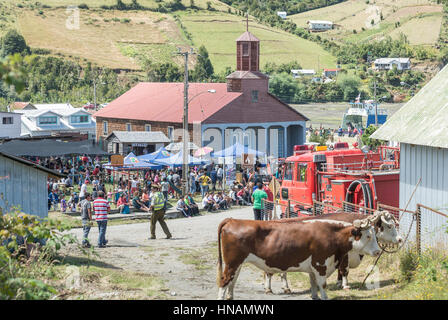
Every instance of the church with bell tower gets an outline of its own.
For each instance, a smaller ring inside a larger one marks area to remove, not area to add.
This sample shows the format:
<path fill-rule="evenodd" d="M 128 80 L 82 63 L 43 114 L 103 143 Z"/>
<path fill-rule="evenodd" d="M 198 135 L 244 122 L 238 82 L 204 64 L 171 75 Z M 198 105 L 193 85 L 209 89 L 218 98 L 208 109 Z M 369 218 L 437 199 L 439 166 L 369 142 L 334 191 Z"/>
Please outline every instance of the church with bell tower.
<path fill-rule="evenodd" d="M 275 157 L 286 157 L 293 154 L 293 146 L 305 143 L 307 118 L 298 111 L 269 93 L 269 76 L 260 71 L 260 40 L 249 31 L 248 18 L 246 18 L 246 31 L 236 39 L 236 71 L 226 76 L 226 83 L 189 83 L 189 97 L 198 96 L 188 103 L 188 115 L 190 140 L 199 146 L 208 146 L 218 151 L 230 146 L 237 142 Z M 179 141 L 182 136 L 179 132 L 182 127 L 184 83 L 155 83 L 141 82 L 105 107 L 94 114 L 97 126 L 97 141 L 105 141 L 116 131 L 158 131 L 166 136 L 172 142 Z"/>

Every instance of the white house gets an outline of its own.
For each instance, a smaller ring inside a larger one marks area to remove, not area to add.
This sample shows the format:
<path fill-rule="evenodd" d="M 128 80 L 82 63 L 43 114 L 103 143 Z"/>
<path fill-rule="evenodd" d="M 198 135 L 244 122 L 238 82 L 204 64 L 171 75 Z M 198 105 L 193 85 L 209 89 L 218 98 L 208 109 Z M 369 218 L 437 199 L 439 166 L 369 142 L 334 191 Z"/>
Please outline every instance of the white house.
<path fill-rule="evenodd" d="M 21 133 L 21 115 L 13 112 L 0 112 L 0 138 L 15 138 L 20 137 Z"/>
<path fill-rule="evenodd" d="M 22 115 L 21 120 L 21 135 L 37 136 L 48 135 L 65 132 L 78 132 L 82 134 L 88 134 L 90 139 L 95 139 L 96 129 L 96 122 L 88 111 L 80 108 L 75 108 L 69 104 L 28 104 L 24 109 L 16 110 L 14 112 Z"/>
<path fill-rule="evenodd" d="M 277 15 L 283 19 L 286 19 L 287 15 L 287 13 L 285 12 L 277 12 Z"/>
<path fill-rule="evenodd" d="M 294 78 L 300 78 L 302 76 L 314 76 L 316 74 L 315 70 L 311 69 L 292 69 L 291 72 Z"/>
<path fill-rule="evenodd" d="M 377 70 L 390 70 L 394 68 L 395 65 L 397 69 L 398 70 L 409 70 L 411 66 L 410 59 L 408 58 L 379 58 L 374 61 L 374 69 Z"/>
<path fill-rule="evenodd" d="M 308 25 L 308 29 L 311 31 L 324 31 L 333 29 L 333 22 L 329 21 L 317 20 L 311 20 L 307 22 Z"/>

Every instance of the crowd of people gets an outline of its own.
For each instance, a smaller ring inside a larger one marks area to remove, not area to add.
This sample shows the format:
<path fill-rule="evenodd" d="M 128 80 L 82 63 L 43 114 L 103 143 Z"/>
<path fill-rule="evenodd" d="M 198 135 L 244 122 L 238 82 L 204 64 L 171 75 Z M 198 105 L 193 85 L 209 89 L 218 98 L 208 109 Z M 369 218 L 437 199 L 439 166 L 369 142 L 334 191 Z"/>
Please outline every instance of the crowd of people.
<path fill-rule="evenodd" d="M 88 235 L 87 221 L 91 221 L 92 212 L 95 212 L 95 200 L 100 199 L 100 210 L 109 212 L 114 210 L 125 215 L 133 211 L 150 212 L 155 195 L 160 192 L 163 198 L 163 211 L 167 210 L 170 200 L 174 200 L 175 208 L 181 217 L 191 217 L 199 215 L 200 208 L 210 213 L 229 209 L 233 206 L 254 206 L 254 211 L 258 205 L 257 190 L 263 190 L 267 195 L 266 199 L 272 202 L 273 196 L 267 185 L 262 183 L 262 176 L 258 173 L 259 163 L 253 168 L 238 171 L 232 185 L 224 186 L 224 171 L 222 166 L 212 163 L 205 166 L 196 166 L 189 169 L 188 175 L 189 189 L 186 195 L 182 195 L 182 168 L 167 168 L 160 170 L 146 170 L 115 173 L 110 170 L 103 168 L 101 159 L 83 156 L 74 158 L 53 158 L 35 161 L 44 166 L 66 174 L 66 178 L 58 180 L 48 179 L 48 209 L 63 212 L 81 212 L 82 219 L 86 222 L 85 231 Z M 103 223 L 98 224 L 101 234 L 105 233 Z M 105 246 L 105 239 L 101 239 L 98 245 Z M 268 219 L 258 213 L 256 219 Z"/>

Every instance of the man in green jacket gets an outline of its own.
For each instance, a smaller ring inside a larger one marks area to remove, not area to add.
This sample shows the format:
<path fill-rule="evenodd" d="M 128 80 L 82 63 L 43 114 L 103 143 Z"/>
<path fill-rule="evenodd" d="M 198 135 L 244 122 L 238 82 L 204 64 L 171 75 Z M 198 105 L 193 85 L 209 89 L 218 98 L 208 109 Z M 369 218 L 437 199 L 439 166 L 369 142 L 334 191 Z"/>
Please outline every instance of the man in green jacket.
<path fill-rule="evenodd" d="M 257 189 L 252 193 L 253 208 L 255 221 L 256 220 L 263 220 L 262 207 L 262 199 L 266 199 L 268 198 L 267 194 L 263 189 L 262 184 L 261 182 L 257 182 L 256 187 L 257 185 Z"/>
<path fill-rule="evenodd" d="M 173 238 L 171 234 L 164 219 L 165 211 L 165 199 L 164 195 L 160 191 L 160 187 L 156 184 L 152 185 L 153 195 L 150 208 L 152 211 L 150 229 L 151 236 L 150 239 L 156 239 L 155 231 L 156 227 L 156 223 L 159 222 L 165 234 L 167 239 Z"/>

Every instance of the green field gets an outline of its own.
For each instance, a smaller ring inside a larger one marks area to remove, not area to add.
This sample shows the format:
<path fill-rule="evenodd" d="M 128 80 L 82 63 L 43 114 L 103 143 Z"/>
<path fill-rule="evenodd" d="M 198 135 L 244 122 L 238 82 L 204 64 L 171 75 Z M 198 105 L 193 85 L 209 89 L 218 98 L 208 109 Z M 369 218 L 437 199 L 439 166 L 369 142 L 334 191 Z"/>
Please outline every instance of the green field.
<path fill-rule="evenodd" d="M 439 35 L 442 21 L 442 5 L 436 3 L 430 0 L 377 0 L 368 2 L 356 0 L 349 0 L 338 4 L 290 16 L 289 18 L 300 27 L 306 27 L 307 20 L 328 20 L 335 23 L 335 29 L 321 33 L 321 36 L 330 38 L 337 41 L 351 41 L 355 42 L 362 41 L 379 40 L 390 34 L 393 38 L 398 38 L 401 32 L 408 37 L 410 44 L 417 45 L 430 45 L 436 43 Z M 396 25 L 399 21 L 400 25 Z"/>
<path fill-rule="evenodd" d="M 55 0 L 45 0 L 41 2 L 50 8 L 30 8 L 27 1 L 23 1 L 23 7 L 19 8 L 12 4 L 12 0 L 7 0 L 0 8 L 4 13 L 6 20 L 0 34 L 12 27 L 18 29 L 23 35 L 31 48 L 41 48 L 50 50 L 51 54 L 64 57 L 84 64 L 88 61 L 100 66 L 112 68 L 138 71 L 142 69 L 142 61 L 149 61 L 157 63 L 172 61 L 181 66 L 182 62 L 180 57 L 174 54 L 178 47 L 187 50 L 193 47 L 197 49 L 202 45 L 206 46 L 216 73 L 220 73 L 228 67 L 235 68 L 236 40 L 245 30 L 244 17 L 227 13 L 228 6 L 218 1 L 211 1 L 212 7 L 220 11 L 193 10 L 179 11 L 172 13 L 160 13 L 146 10 L 134 11 L 103 10 L 99 6 L 115 4 L 113 0 L 93 0 L 88 3 L 90 10 L 79 10 L 79 28 L 75 29 L 66 28 L 71 13 L 64 7 L 69 1 Z M 296 60 L 305 68 L 315 69 L 335 67 L 336 59 L 319 45 L 275 28 L 272 28 L 250 21 L 250 31 L 261 40 L 261 68 L 268 62 L 284 63 Z M 139 4 L 149 7 L 158 4 L 153 0 L 138 0 Z M 194 0 L 195 6 L 201 8 L 206 6 L 206 0 Z M 74 6 L 86 2 L 81 0 L 70 1 Z M 190 0 L 184 0 L 185 5 L 190 6 Z M 196 62 L 193 56 L 190 67 Z"/>
<path fill-rule="evenodd" d="M 236 44 L 235 40 L 245 31 L 245 25 L 243 21 L 243 17 L 221 13 L 200 12 L 195 14 L 180 14 L 180 18 L 183 24 L 192 35 L 192 39 L 196 48 L 204 44 L 207 49 L 216 72 L 223 71 L 227 65 L 235 69 L 236 61 Z M 260 66 L 264 66 L 268 62 L 283 63 L 296 60 L 300 63 L 303 68 L 317 69 L 318 65 L 322 68 L 331 68 L 336 66 L 336 59 L 321 47 L 315 43 L 292 35 L 286 32 L 261 25 L 254 22 L 250 22 L 249 30 L 260 40 Z"/>

